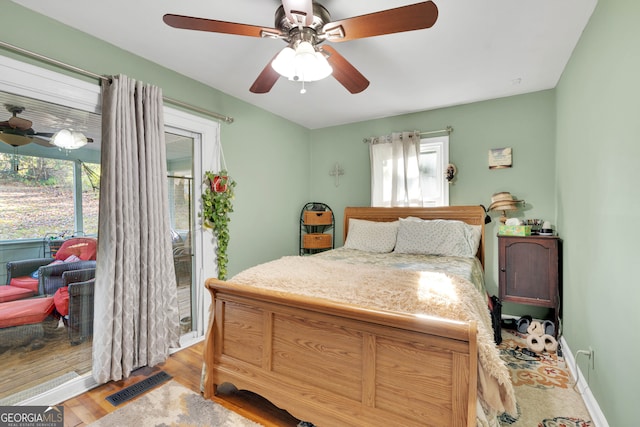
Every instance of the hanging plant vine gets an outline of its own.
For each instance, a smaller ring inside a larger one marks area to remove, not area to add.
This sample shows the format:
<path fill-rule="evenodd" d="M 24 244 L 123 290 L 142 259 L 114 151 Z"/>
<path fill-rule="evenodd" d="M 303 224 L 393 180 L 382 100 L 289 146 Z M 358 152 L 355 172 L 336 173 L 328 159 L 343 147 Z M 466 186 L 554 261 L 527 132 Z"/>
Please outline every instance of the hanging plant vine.
<path fill-rule="evenodd" d="M 227 279 L 227 267 L 228 261 L 227 250 L 230 238 L 228 224 L 230 221 L 229 213 L 233 211 L 234 188 L 236 183 L 228 174 L 226 170 L 222 170 L 216 173 L 209 171 L 205 172 L 205 180 L 208 184 L 202 195 L 203 209 L 202 215 L 204 227 L 212 229 L 217 241 L 216 253 L 218 268 L 218 279 L 223 280 Z"/>

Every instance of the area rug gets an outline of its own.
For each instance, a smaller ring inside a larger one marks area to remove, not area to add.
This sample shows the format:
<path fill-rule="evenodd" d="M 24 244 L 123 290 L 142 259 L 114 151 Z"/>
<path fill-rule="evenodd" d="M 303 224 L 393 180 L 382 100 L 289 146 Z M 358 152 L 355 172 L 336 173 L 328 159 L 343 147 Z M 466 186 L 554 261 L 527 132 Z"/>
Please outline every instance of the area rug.
<path fill-rule="evenodd" d="M 559 357 L 556 353 L 529 354 L 526 348 L 526 334 L 521 334 L 515 331 L 502 329 L 503 340 L 499 346 L 501 357 L 507 364 L 510 369 L 518 406 L 518 418 L 503 415 L 500 421 L 502 427 L 593 427 L 594 425 L 579 393 L 574 388 L 574 381 L 563 357 Z"/>
<path fill-rule="evenodd" d="M 245 418 L 238 414 L 210 400 L 205 399 L 199 394 L 187 388 L 172 380 L 128 403 L 122 407 L 91 424 L 91 427 L 131 426 L 140 427 L 163 426 L 205 426 L 228 427 L 258 427 L 262 425 Z"/>

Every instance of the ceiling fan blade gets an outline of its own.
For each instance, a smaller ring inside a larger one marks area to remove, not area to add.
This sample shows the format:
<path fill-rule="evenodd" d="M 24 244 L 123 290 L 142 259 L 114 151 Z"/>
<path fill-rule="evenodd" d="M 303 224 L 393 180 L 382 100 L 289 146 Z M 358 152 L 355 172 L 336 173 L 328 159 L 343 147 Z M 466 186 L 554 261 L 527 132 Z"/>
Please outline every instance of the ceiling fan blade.
<path fill-rule="evenodd" d="M 409 5 L 336 21 L 325 24 L 323 31 L 331 42 L 339 42 L 375 36 L 402 32 L 429 28 L 435 24 L 438 16 L 438 7 L 431 1 Z"/>
<path fill-rule="evenodd" d="M 312 0 L 282 0 L 283 8 L 286 16 L 293 25 L 297 25 L 300 24 L 304 26 L 312 25 L 314 17 Z"/>
<path fill-rule="evenodd" d="M 252 85 L 250 91 L 257 94 L 268 93 L 272 88 L 281 75 L 275 71 L 271 65 L 271 64 L 278 54 L 276 54 L 272 59 L 265 67 Z"/>
<path fill-rule="evenodd" d="M 33 141 L 30 137 L 21 135 L 6 133 L 0 133 L 0 141 L 1 141 L 14 147 L 25 145 Z"/>
<path fill-rule="evenodd" d="M 369 86 L 370 82 L 350 63 L 334 49 L 330 46 L 325 45 L 320 49 L 328 54 L 327 60 L 333 69 L 333 77 L 347 89 L 350 93 L 354 94 L 362 92 Z"/>
<path fill-rule="evenodd" d="M 55 134 L 53 133 L 35 132 L 32 134 L 31 135 L 35 137 L 50 138 Z"/>
<path fill-rule="evenodd" d="M 31 137 L 31 142 L 32 142 L 38 145 L 49 148 L 56 147 L 52 144 L 51 144 L 49 140 L 38 137 Z"/>
<path fill-rule="evenodd" d="M 186 29 L 210 32 L 257 37 L 262 37 L 266 34 L 273 36 L 277 36 L 281 35 L 281 31 L 277 29 L 273 28 L 215 20 L 171 14 L 164 14 L 163 21 L 169 26 L 180 29 Z"/>

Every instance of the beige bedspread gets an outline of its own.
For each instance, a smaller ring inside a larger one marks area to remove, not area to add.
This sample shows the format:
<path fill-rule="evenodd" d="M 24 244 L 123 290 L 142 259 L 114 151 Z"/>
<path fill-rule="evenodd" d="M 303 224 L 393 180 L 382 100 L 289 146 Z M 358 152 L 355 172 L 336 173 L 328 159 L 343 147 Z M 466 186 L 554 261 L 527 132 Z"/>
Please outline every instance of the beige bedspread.
<path fill-rule="evenodd" d="M 487 415 L 491 417 L 504 411 L 517 416 L 514 393 L 508 369 L 501 359 L 493 338 L 491 322 L 486 303 L 486 299 L 469 281 L 458 276 L 440 272 L 401 270 L 373 265 L 361 265 L 315 257 L 289 256 L 248 269 L 233 277 L 230 281 L 273 290 L 352 304 L 380 310 L 429 315 L 464 321 L 476 320 L 478 326 L 479 378 L 478 396 Z"/>

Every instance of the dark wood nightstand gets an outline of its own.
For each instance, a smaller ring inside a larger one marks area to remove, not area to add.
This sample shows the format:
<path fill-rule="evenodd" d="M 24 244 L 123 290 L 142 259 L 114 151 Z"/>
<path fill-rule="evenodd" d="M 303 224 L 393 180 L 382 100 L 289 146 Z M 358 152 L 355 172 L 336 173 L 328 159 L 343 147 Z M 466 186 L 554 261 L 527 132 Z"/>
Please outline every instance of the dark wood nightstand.
<path fill-rule="evenodd" d="M 547 307 L 553 310 L 553 319 L 557 338 L 559 330 L 559 321 L 561 314 L 561 240 L 556 236 L 528 236 L 524 237 L 508 236 L 498 236 L 499 242 L 499 294 L 501 301 L 504 301 L 542 307 Z"/>

